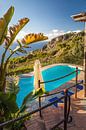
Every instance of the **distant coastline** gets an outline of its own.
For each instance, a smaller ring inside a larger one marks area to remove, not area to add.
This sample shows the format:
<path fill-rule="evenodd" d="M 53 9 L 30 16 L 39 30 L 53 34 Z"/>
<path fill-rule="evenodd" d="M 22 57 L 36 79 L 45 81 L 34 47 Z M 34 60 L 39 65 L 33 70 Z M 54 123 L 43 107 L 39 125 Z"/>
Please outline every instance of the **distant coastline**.
<path fill-rule="evenodd" d="M 40 42 L 29 44 L 29 47 L 31 47 L 26 49 L 28 53 L 29 52 L 33 51 L 43 48 L 44 45 L 49 43 L 47 42 L 49 41 L 44 41 Z M 19 45 L 15 42 L 11 48 L 13 48 L 11 49 L 17 48 L 15 47 Z M 20 55 L 15 54 L 14 56 L 13 54 L 13 57 L 22 56 L 26 55 L 24 54 L 18 54 Z M 2 53 L 4 48 L 3 47 L 2 45 L 1 53 Z M 7 54 L 8 57 L 9 53 L 9 51 Z M 0 56 L 0 58 L 1 58 L 1 57 Z"/>

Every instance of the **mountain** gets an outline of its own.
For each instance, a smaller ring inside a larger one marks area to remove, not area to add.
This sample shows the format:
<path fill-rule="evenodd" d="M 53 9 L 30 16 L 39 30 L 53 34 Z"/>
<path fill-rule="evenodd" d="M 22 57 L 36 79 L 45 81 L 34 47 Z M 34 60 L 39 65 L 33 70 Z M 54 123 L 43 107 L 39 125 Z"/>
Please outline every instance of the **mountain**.
<path fill-rule="evenodd" d="M 54 57 L 54 60 L 57 62 L 64 63 L 62 62 L 69 63 L 78 64 L 82 65 L 83 61 L 84 51 L 84 32 L 78 32 L 80 33 L 72 32 L 70 33 L 68 33 L 55 38 L 51 40 L 48 44 L 44 46 L 42 50 L 44 51 L 42 52 L 46 52 L 49 53 L 51 57 Z"/>
<path fill-rule="evenodd" d="M 77 32 L 70 32 L 72 33 L 68 33 L 55 38 L 51 40 L 48 44 L 44 45 L 42 49 L 37 50 L 30 53 L 26 56 L 21 57 L 13 58 L 10 60 L 9 69 L 9 73 L 11 73 L 11 74 L 15 72 L 16 73 L 24 73 L 29 72 L 33 70 L 33 66 L 36 59 L 39 59 L 42 65 L 43 66 L 56 63 L 70 63 L 74 64 L 83 65 L 84 49 L 84 32 L 80 32 L 76 33 Z"/>

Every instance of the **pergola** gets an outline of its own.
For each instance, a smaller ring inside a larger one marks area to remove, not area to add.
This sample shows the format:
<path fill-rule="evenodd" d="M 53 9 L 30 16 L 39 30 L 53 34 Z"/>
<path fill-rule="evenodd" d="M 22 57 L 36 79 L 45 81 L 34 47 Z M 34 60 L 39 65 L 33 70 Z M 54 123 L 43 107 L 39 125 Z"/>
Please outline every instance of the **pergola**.
<path fill-rule="evenodd" d="M 85 33 L 84 38 L 84 65 L 83 63 L 84 69 L 84 95 L 86 98 L 86 12 L 84 12 L 74 15 L 70 16 L 75 20 L 73 21 L 80 22 L 84 22 L 85 26 L 84 31 L 85 32 L 84 35 Z"/>

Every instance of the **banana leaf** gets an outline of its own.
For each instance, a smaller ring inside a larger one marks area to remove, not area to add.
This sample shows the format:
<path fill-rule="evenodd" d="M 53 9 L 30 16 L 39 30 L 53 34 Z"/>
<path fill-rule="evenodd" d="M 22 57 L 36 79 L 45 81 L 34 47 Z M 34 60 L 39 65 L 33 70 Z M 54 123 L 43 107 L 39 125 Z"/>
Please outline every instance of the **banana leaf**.
<path fill-rule="evenodd" d="M 17 35 L 21 30 L 29 21 L 29 19 L 27 18 L 23 18 L 19 20 L 18 24 L 14 25 L 15 26 L 10 26 L 9 29 L 9 37 L 7 34 L 6 38 L 7 48 L 9 48 L 11 46 Z"/>
<path fill-rule="evenodd" d="M 42 96 L 44 94 L 48 94 L 48 92 L 42 87 L 43 88 L 39 88 L 36 90 L 32 90 L 34 91 L 30 93 L 25 97 L 23 102 L 22 105 L 26 105 L 28 101 L 30 103 L 34 100 L 40 96 Z"/>
<path fill-rule="evenodd" d="M 2 45 L 4 41 L 7 34 L 8 26 L 8 25 L 10 22 L 14 13 L 14 8 L 15 7 L 11 6 L 3 17 L 4 18 L 0 18 L 0 45 Z"/>
<path fill-rule="evenodd" d="M 10 113 L 16 113 L 19 109 L 16 102 L 16 95 L 15 94 L 6 93 L 5 95 L 3 92 L 0 92 L 0 106 L 4 106 L 4 110 L 6 109 L 8 112 L 10 112 Z M 7 108 L 7 109 L 6 108 Z"/>

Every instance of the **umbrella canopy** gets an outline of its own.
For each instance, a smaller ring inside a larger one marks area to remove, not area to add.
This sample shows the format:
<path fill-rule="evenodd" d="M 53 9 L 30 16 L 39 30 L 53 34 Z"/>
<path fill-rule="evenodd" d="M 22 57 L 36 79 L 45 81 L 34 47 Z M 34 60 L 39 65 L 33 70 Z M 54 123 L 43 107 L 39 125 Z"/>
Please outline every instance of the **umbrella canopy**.
<path fill-rule="evenodd" d="M 43 82 L 43 78 L 41 70 L 41 65 L 39 60 L 36 60 L 34 66 L 34 86 L 36 91 L 39 87 L 38 82 L 40 79 L 40 82 Z M 40 88 L 45 88 L 44 84 L 40 84 Z"/>

